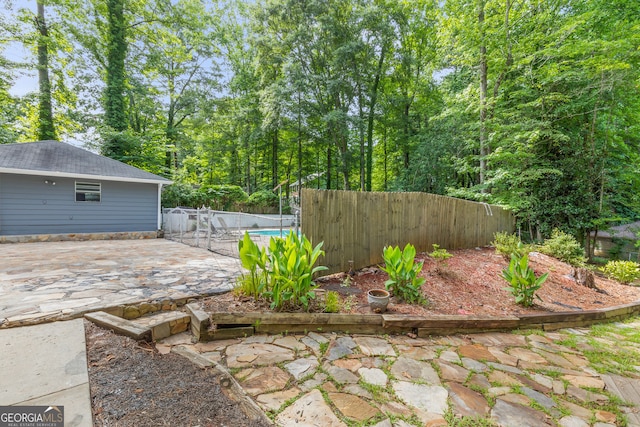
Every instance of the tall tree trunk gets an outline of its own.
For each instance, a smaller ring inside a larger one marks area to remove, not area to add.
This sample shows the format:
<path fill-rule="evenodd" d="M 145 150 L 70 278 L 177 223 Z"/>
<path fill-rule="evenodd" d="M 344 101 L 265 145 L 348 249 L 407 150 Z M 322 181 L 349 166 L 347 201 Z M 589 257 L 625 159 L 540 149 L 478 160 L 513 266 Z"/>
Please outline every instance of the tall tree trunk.
<path fill-rule="evenodd" d="M 380 55 L 373 86 L 371 92 L 368 116 L 367 133 L 366 174 L 366 191 L 372 191 L 372 169 L 373 147 L 373 131 L 376 102 L 377 104 L 378 89 L 382 74 L 386 50 L 386 46 L 383 46 Z"/>
<path fill-rule="evenodd" d="M 45 8 L 43 2 L 37 1 L 37 13 L 36 24 L 39 34 L 37 45 L 38 61 L 39 95 L 39 107 L 38 114 L 39 118 L 38 131 L 38 140 L 57 140 L 53 117 L 52 106 L 51 84 L 49 77 L 48 44 L 48 38 L 49 36 L 45 18 Z"/>
<path fill-rule="evenodd" d="M 326 184 L 326 188 L 327 190 L 331 189 L 331 179 L 332 165 L 331 144 L 327 144 L 327 161 Z"/>
<path fill-rule="evenodd" d="M 479 136 L 480 154 L 480 162 L 479 179 L 481 185 L 485 182 L 486 169 L 487 141 L 486 131 L 487 111 L 487 51 L 484 31 L 485 7 L 485 0 L 478 0 L 478 7 L 477 11 L 480 34 L 480 121 L 480 132 Z M 483 189 L 482 192 L 487 191 Z"/>
<path fill-rule="evenodd" d="M 107 64 L 106 77 L 105 104 L 105 118 L 106 124 L 114 130 L 120 132 L 127 129 L 125 94 L 125 61 L 128 47 L 126 39 L 126 24 L 124 18 L 124 0 L 107 0 L 108 26 Z"/>

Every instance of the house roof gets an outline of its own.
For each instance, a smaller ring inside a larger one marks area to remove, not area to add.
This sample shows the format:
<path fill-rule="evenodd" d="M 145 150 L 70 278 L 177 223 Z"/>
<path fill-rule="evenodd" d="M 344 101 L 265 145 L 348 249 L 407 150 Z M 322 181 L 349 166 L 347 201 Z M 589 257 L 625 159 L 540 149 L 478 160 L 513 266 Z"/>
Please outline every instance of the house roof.
<path fill-rule="evenodd" d="M 164 184 L 170 184 L 172 181 L 118 161 L 91 152 L 69 144 L 55 141 L 41 141 L 26 143 L 0 144 L 0 173 L 35 175 L 53 177 L 63 177 L 96 179 L 116 181 Z"/>
<path fill-rule="evenodd" d="M 637 240 L 636 232 L 640 230 L 640 221 L 635 221 L 637 222 L 616 226 L 610 228 L 606 231 L 598 231 L 598 237 L 604 237 L 623 238 L 633 240 Z"/>

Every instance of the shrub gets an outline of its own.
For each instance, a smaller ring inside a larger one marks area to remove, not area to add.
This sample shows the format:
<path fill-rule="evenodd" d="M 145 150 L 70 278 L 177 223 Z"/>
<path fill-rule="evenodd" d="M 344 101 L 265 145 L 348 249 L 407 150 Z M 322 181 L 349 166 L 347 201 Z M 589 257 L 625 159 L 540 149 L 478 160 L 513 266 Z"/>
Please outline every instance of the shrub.
<path fill-rule="evenodd" d="M 499 232 L 494 234 L 494 240 L 491 245 L 495 247 L 497 253 L 503 255 L 506 259 L 510 259 L 511 255 L 515 254 L 519 257 L 529 252 L 532 246 L 523 244 L 519 237 L 515 234 L 511 234 L 506 232 Z"/>
<path fill-rule="evenodd" d="M 229 210 L 235 204 L 245 202 L 247 201 L 249 196 L 246 193 L 241 187 L 234 185 L 204 185 L 195 192 L 194 198 L 195 207 L 200 207 L 204 206 L 216 210 Z"/>
<path fill-rule="evenodd" d="M 624 284 L 628 284 L 640 278 L 640 266 L 638 263 L 631 261 L 619 261 L 615 260 L 613 261 L 609 261 L 604 267 L 600 267 L 600 270 L 604 272 L 608 276 Z"/>
<path fill-rule="evenodd" d="M 335 313 L 339 312 L 340 308 L 340 297 L 337 291 L 330 291 L 326 293 L 325 298 L 324 307 L 325 305 L 324 311 L 328 313 Z"/>
<path fill-rule="evenodd" d="M 191 185 L 182 183 L 175 183 L 162 188 L 161 204 L 164 208 L 172 208 L 180 206 L 187 207 L 195 207 L 193 194 L 195 193 Z"/>
<path fill-rule="evenodd" d="M 545 240 L 543 244 L 538 250 L 543 253 L 558 259 L 574 266 L 581 266 L 586 263 L 586 259 L 584 256 L 584 250 L 574 237 L 558 229 L 554 229 L 550 238 Z"/>
<path fill-rule="evenodd" d="M 528 254 L 519 257 L 515 254 L 513 254 L 508 268 L 503 269 L 502 276 L 510 285 L 504 289 L 509 291 L 515 298 L 516 303 L 527 307 L 531 306 L 536 292 L 547 279 L 548 272 L 539 277 L 535 277 L 535 272 L 528 266 Z"/>
<path fill-rule="evenodd" d="M 388 274 L 389 278 L 385 283 L 385 288 L 399 298 L 409 303 L 427 303 L 421 292 L 421 287 L 427 279 L 418 277 L 418 275 L 422 269 L 423 263 L 415 263 L 415 259 L 416 251 L 413 245 L 407 244 L 402 252 L 398 246 L 394 247 L 385 247 L 383 250 L 383 258 L 385 262 L 385 266 L 380 268 Z"/>
<path fill-rule="evenodd" d="M 444 248 L 440 248 L 438 244 L 432 244 L 433 250 L 429 255 L 436 260 L 437 264 L 437 270 L 439 271 L 447 266 L 446 260 L 454 256 Z"/>
<path fill-rule="evenodd" d="M 258 207 L 262 208 L 267 207 L 279 207 L 279 200 L 278 195 L 271 191 L 263 190 L 252 193 L 247 200 L 246 205 L 252 207 Z"/>
<path fill-rule="evenodd" d="M 271 309 L 282 310 L 286 304 L 296 307 L 301 306 L 308 310 L 310 301 L 315 298 L 314 290 L 316 286 L 312 279 L 315 273 L 327 269 L 323 266 L 313 267 L 320 256 L 325 255 L 321 248 L 323 242 L 314 247 L 305 236 L 299 236 L 295 233 L 289 233 L 285 238 L 271 237 L 268 248 L 259 248 L 250 238 L 247 231 L 238 245 L 242 265 L 249 271 L 250 275 L 242 278 L 240 282 L 241 289 L 245 290 L 256 299 L 262 297 L 271 303 Z"/>

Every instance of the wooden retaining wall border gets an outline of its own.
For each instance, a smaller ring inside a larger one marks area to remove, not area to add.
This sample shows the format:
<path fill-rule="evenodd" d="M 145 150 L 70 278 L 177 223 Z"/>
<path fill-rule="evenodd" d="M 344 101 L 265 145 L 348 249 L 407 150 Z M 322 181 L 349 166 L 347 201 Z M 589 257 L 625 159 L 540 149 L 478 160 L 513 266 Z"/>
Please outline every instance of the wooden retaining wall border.
<path fill-rule="evenodd" d="M 207 341 L 243 337 L 257 333 L 279 334 L 283 333 L 336 332 L 379 335 L 413 333 L 421 337 L 436 335 L 466 334 L 523 329 L 541 329 L 546 331 L 574 327 L 586 327 L 595 324 L 622 320 L 640 314 L 640 301 L 605 309 L 574 312 L 560 312 L 498 317 L 481 317 L 457 315 L 447 315 L 428 317 L 388 314 L 361 314 L 289 313 L 256 312 L 248 313 L 208 313 L 200 309 L 197 303 L 187 304 L 186 308 L 191 317 L 192 332 L 199 341 Z"/>

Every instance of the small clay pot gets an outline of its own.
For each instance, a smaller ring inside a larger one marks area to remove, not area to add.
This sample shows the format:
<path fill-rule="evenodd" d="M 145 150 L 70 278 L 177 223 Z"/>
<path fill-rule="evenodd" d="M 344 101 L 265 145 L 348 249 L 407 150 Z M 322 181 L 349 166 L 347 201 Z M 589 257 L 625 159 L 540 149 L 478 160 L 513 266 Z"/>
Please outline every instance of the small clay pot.
<path fill-rule="evenodd" d="M 367 296 L 369 305 L 372 311 L 377 313 L 381 313 L 386 311 L 389 302 L 390 294 L 389 292 L 383 289 L 373 289 L 368 291 Z"/>

